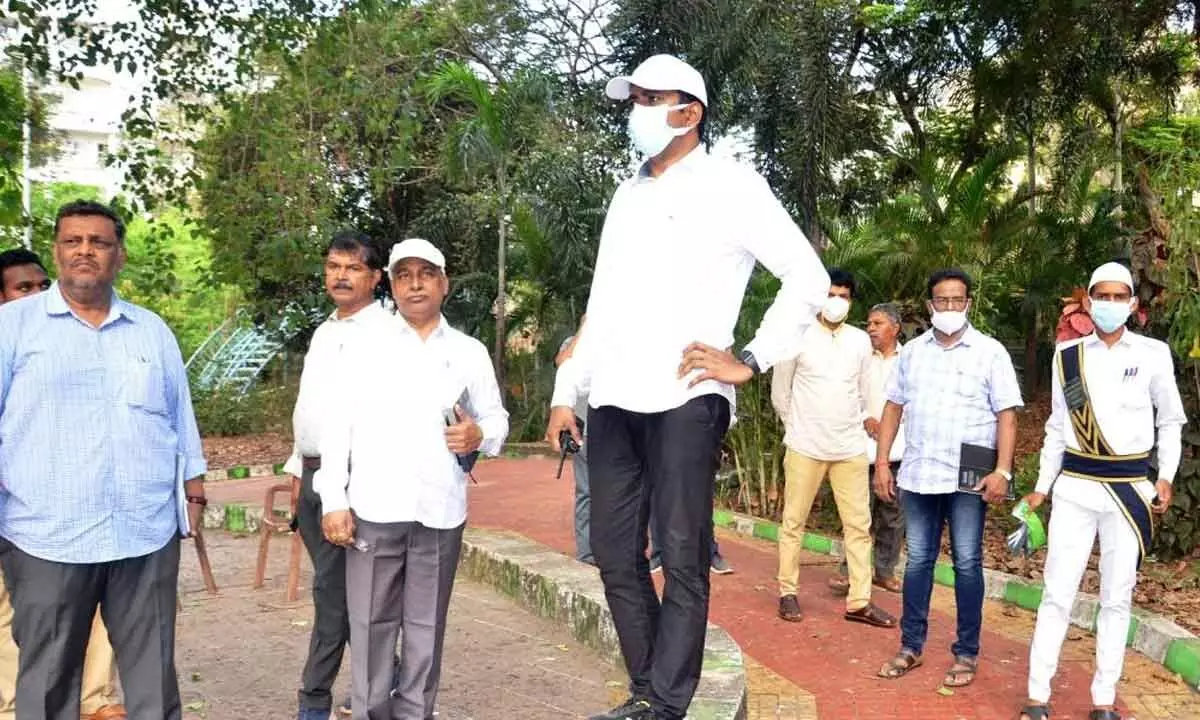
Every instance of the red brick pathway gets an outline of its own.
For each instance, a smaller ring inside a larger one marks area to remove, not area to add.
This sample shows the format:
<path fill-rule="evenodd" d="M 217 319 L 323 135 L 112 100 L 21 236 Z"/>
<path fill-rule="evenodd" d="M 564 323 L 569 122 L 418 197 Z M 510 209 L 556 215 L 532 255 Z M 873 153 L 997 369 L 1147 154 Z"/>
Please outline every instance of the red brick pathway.
<path fill-rule="evenodd" d="M 776 551 L 772 544 L 721 532 L 721 550 L 737 571 L 729 576 L 714 576 L 710 618 L 730 632 L 747 654 L 816 697 L 821 720 L 1013 720 L 1024 698 L 1028 645 L 986 628 L 982 639 L 981 672 L 974 685 L 943 696 L 936 691 L 952 659 L 949 650 L 954 634 L 954 616 L 933 610 L 924 666 L 898 682 L 876 679 L 877 668 L 898 649 L 899 631 L 876 629 L 842 620 L 843 600 L 831 596 L 825 584 L 835 567 L 831 558 L 806 553 L 799 595 L 807 617 L 799 625 L 777 620 Z M 568 467 L 560 481 L 554 478 L 557 461 L 542 458 L 488 460 L 475 469 L 479 484 L 470 486 L 469 524 L 480 527 L 514 531 L 573 556 L 573 486 Z M 1090 671 L 1086 662 L 1065 663 L 1056 681 L 1055 720 L 1084 720 L 1089 709 Z M 264 488 L 274 480 L 261 478 L 210 484 L 209 494 L 215 502 L 241 501 L 260 504 Z M 899 597 L 879 590 L 875 602 L 898 617 L 900 613 Z"/>
<path fill-rule="evenodd" d="M 925 666 L 898 682 L 876 679 L 877 668 L 898 649 L 899 631 L 877 629 L 843 621 L 844 601 L 831 595 L 824 585 L 835 568 L 830 558 L 806 554 L 799 594 L 807 617 L 799 625 L 777 620 L 776 552 L 772 544 L 721 533 L 722 552 L 737 571 L 729 576 L 713 576 L 710 618 L 730 632 L 747 654 L 816 696 L 821 720 L 1013 720 L 1024 698 L 1027 646 L 985 629 L 982 642 L 981 671 L 974 686 L 944 696 L 936 693 L 951 659 L 949 648 L 954 638 L 954 617 L 934 611 L 931 615 Z M 475 526 L 515 531 L 566 553 L 573 554 L 573 483 L 565 470 L 563 480 L 555 480 L 556 461 L 538 458 L 486 462 L 475 472 L 480 484 L 470 487 L 470 523 Z M 1056 682 L 1055 719 L 1085 718 L 1090 707 L 1088 675 L 1084 667 L 1065 668 Z M 880 591 L 874 600 L 899 618 L 899 596 Z"/>

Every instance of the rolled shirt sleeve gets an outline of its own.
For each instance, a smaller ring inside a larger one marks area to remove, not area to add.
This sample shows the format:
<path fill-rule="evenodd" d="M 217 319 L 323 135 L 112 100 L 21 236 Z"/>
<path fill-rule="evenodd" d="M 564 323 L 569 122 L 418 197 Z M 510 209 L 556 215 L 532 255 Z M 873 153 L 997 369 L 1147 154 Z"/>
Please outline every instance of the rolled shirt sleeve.
<path fill-rule="evenodd" d="M 909 400 L 908 375 L 911 352 L 906 345 L 896 362 L 893 372 L 889 376 L 886 384 L 885 397 L 887 401 L 900 406 L 906 405 Z"/>
<path fill-rule="evenodd" d="M 828 274 L 807 238 L 761 176 L 755 175 L 749 182 L 745 200 L 745 216 L 750 222 L 743 242 L 747 251 L 782 282 L 775 299 L 766 312 L 755 336 L 745 349 L 752 353 L 762 372 L 798 353 L 797 345 L 804 331 L 814 320 L 828 293 L 830 283 Z"/>
<path fill-rule="evenodd" d="M 992 411 L 997 414 L 1006 410 L 1023 407 L 1023 403 L 1019 384 L 1011 358 L 1006 349 L 997 341 L 990 370 L 989 383 L 989 401 Z"/>

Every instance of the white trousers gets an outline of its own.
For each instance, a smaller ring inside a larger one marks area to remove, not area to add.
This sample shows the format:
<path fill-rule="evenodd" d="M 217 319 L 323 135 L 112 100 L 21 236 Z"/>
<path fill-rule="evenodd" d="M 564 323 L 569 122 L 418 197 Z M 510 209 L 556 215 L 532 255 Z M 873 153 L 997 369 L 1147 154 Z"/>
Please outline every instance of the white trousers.
<path fill-rule="evenodd" d="M 1096 670 L 1091 688 L 1092 701 L 1095 706 L 1114 705 L 1117 683 L 1121 676 L 1131 612 L 1132 591 L 1136 582 L 1139 545 L 1137 536 L 1114 500 L 1102 511 L 1091 509 L 1055 494 L 1049 528 L 1048 549 L 1044 573 L 1044 590 L 1030 652 L 1029 699 L 1044 703 L 1050 701 L 1051 681 L 1056 672 L 1060 653 L 1068 629 L 1071 610 L 1097 534 L 1100 539 L 1100 609 L 1097 621 Z"/>

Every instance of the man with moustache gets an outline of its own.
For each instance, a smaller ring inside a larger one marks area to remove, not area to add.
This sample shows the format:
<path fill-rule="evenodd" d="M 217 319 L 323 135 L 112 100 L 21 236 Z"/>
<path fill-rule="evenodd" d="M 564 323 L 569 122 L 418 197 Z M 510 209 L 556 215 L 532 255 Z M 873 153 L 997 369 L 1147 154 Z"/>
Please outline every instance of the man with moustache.
<path fill-rule="evenodd" d="M 83 720 L 118 720 L 127 716 L 117 687 L 115 658 L 98 611 L 93 621 L 83 665 L 81 708 Z M 0 253 L 0 304 L 35 295 L 49 288 L 51 284 L 46 269 L 37 255 L 25 249 L 14 249 Z M 18 668 L 18 649 L 12 637 L 11 627 L 13 610 L 8 592 L 0 576 L 0 720 L 14 718 L 16 683 Z"/>
<path fill-rule="evenodd" d="M 130 717 L 179 720 L 182 714 L 174 657 L 180 534 L 198 530 L 205 499 L 202 478 L 205 467 L 182 357 L 172 332 L 159 317 L 118 297 L 112 287 L 126 260 L 124 224 L 110 207 L 81 200 L 60 208 L 55 221 L 54 259 L 59 278 L 45 293 L 0 308 L 0 561 L 13 606 L 12 633 L 20 650 L 16 698 L 16 720 L 78 720 L 84 653 L 98 607 L 115 653 Z"/>
<path fill-rule="evenodd" d="M 321 531 L 322 503 L 313 486 L 314 475 L 321 466 L 320 445 L 324 426 L 338 405 L 347 401 L 342 391 L 345 379 L 364 360 L 357 350 L 360 338 L 380 329 L 392 315 L 375 299 L 384 268 L 380 250 L 368 236 L 348 229 L 333 236 L 325 253 L 324 286 L 336 309 L 315 331 L 305 358 L 293 420 L 294 449 L 283 470 L 292 477 L 294 520 L 312 562 L 314 621 L 298 699 L 298 720 L 327 720 L 333 704 L 332 691 L 350 635 L 346 605 L 345 548 L 327 541 Z M 349 698 L 337 708 L 342 715 L 352 713 Z"/>
<path fill-rule="evenodd" d="M 571 356 L 558 371 L 546 437 L 556 450 L 560 431 L 570 431 L 579 440 L 573 407 L 578 397 L 587 392 L 592 551 L 598 564 L 630 680 L 630 699 L 593 720 L 677 720 L 685 716 L 700 677 L 709 600 L 713 494 L 721 443 L 730 423 L 734 387 L 796 353 L 795 344 L 825 297 L 829 279 L 811 246 L 759 173 L 737 163 L 712 157 L 700 146 L 708 111 L 707 89 L 700 73 L 679 58 L 660 54 L 643 61 L 630 76 L 614 77 L 606 87 L 609 98 L 629 102 L 629 138 L 647 159 L 635 176 L 620 184 L 609 207 L 599 245 L 587 311 L 588 321 Z M 781 279 L 781 288 L 752 342 L 737 355 L 729 351 L 744 292 L 756 261 Z M 654 590 L 646 550 L 650 506 L 654 506 L 654 537 L 661 539 L 664 588 L 661 603 Z"/>
<path fill-rule="evenodd" d="M 388 270 L 398 314 L 373 331 L 344 387 L 348 402 L 339 403 L 321 438 L 322 466 L 313 481 L 323 506 L 322 528 L 329 542 L 347 547 L 346 569 L 353 683 L 353 717 L 357 720 L 429 720 L 434 717 L 446 620 L 466 518 L 466 468 L 478 452 L 498 456 L 508 431 L 508 420 L 488 352 L 480 342 L 450 327 L 440 311 L 449 288 L 443 253 L 426 240 L 408 239 L 391 248 Z M 401 642 L 399 676 L 393 677 L 393 662 L 398 636 Z"/>
<path fill-rule="evenodd" d="M 835 267 L 829 271 L 831 286 L 817 321 L 806 330 L 800 355 L 775 367 L 772 380 L 772 401 L 785 426 L 785 494 L 779 538 L 779 618 L 796 623 L 804 618 L 796 595 L 804 528 L 816 494 L 828 476 L 843 528 L 845 553 L 849 566 L 850 579 L 844 619 L 886 629 L 896 626 L 895 618 L 871 602 L 871 521 L 864 425 L 870 372 L 871 342 L 866 332 L 845 323 L 854 297 L 855 281 L 851 274 Z"/>

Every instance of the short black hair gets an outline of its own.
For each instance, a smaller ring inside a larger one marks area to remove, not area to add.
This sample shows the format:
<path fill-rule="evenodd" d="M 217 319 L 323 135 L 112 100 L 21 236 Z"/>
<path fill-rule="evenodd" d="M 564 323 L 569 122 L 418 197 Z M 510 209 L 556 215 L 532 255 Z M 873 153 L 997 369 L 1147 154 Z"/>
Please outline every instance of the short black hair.
<path fill-rule="evenodd" d="M 36 254 L 29 250 L 22 248 L 15 248 L 0 253 L 0 281 L 2 281 L 3 275 L 7 269 L 26 265 L 37 265 L 43 272 L 48 274 L 46 268 Z"/>
<path fill-rule="evenodd" d="M 60 207 L 56 216 L 54 228 L 55 237 L 57 236 L 61 222 L 64 218 L 84 216 L 99 216 L 107 218 L 114 224 L 116 237 L 119 243 L 124 244 L 126 229 L 124 223 L 115 210 L 105 204 L 93 201 L 77 200 Z"/>
<path fill-rule="evenodd" d="M 934 287 L 943 282 L 949 280 L 957 280 L 961 282 L 965 285 L 967 297 L 971 299 L 973 291 L 973 282 L 969 275 L 963 270 L 956 268 L 946 268 L 934 272 L 930 277 L 927 284 L 927 297 L 932 300 Z"/>
<path fill-rule="evenodd" d="M 856 283 L 853 275 L 848 271 L 837 267 L 828 269 L 828 274 L 830 278 L 830 287 L 843 287 L 848 289 L 852 298 L 856 297 Z"/>
<path fill-rule="evenodd" d="M 708 144 L 709 112 L 708 107 L 695 96 L 689 93 L 682 91 L 677 91 L 683 103 L 700 103 L 702 108 L 702 116 L 697 128 L 699 137 L 702 143 Z"/>
<path fill-rule="evenodd" d="M 326 257 L 332 251 L 360 253 L 363 260 L 371 270 L 383 270 L 384 263 L 382 253 L 376 243 L 366 234 L 354 229 L 343 229 L 334 234 L 325 252 Z"/>

